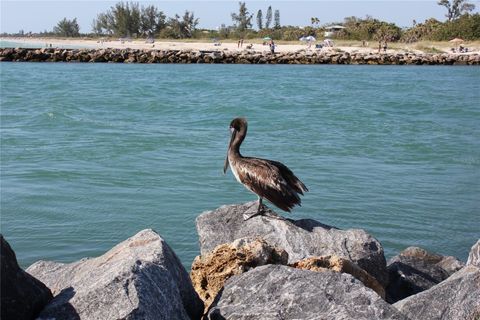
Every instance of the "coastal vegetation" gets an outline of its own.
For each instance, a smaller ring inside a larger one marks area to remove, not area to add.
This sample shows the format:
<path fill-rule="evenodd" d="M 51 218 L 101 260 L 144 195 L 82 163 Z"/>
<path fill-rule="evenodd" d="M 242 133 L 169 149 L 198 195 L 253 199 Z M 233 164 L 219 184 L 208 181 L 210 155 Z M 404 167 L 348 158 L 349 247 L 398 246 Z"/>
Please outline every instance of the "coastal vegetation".
<path fill-rule="evenodd" d="M 66 37 L 76 37 L 80 35 L 80 31 L 79 33 L 80 28 L 75 17 L 73 20 L 67 20 L 69 19 L 65 18 L 58 22 L 58 24 L 53 28 L 53 32 L 58 35 Z"/>
<path fill-rule="evenodd" d="M 303 26 L 281 26 L 280 11 L 268 6 L 265 12 L 260 9 L 255 13 L 250 13 L 245 2 L 239 2 L 238 12 L 231 12 L 232 26 L 222 25 L 215 30 L 197 28 L 200 21 L 193 12 L 187 10 L 182 15 L 176 14 L 172 17 L 168 17 L 161 9 L 154 5 L 142 6 L 137 2 L 118 2 L 105 12 L 99 13 L 92 23 L 91 30 L 81 33 L 76 18 L 70 20 L 65 18 L 58 22 L 51 31 L 47 31 L 34 35 L 39 36 L 84 37 L 155 38 L 172 39 L 200 39 L 209 40 L 213 38 L 225 40 L 242 38 L 249 39 L 261 39 L 267 37 L 282 41 L 296 41 L 303 36 L 313 36 L 317 38 L 323 38 L 327 27 L 334 25 L 339 25 L 344 27 L 333 34 L 333 39 L 342 40 L 404 42 L 409 43 L 421 41 L 447 41 L 456 37 L 471 41 L 480 39 L 480 13 L 472 13 L 476 5 L 465 0 L 440 0 L 436 3 L 446 9 L 446 21 L 443 22 L 433 18 L 428 19 L 423 22 L 412 21 L 412 26 L 402 28 L 393 23 L 379 20 L 371 16 L 361 17 L 347 17 L 341 22 L 322 24 L 318 17 L 313 17 Z M 22 30 L 16 36 L 26 35 Z"/>

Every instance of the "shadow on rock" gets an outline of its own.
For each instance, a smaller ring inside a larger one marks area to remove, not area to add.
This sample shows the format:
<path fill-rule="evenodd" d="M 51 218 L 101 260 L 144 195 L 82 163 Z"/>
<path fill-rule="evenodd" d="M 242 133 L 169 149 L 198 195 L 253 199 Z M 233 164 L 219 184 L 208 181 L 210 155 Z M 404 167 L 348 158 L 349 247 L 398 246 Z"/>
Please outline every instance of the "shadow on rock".
<path fill-rule="evenodd" d="M 76 293 L 73 287 L 67 287 L 60 291 L 60 292 L 54 299 L 40 314 L 38 318 L 39 320 L 46 319 L 50 319 L 53 314 L 56 320 L 80 320 L 80 317 L 73 305 L 69 301 L 74 297 Z"/>

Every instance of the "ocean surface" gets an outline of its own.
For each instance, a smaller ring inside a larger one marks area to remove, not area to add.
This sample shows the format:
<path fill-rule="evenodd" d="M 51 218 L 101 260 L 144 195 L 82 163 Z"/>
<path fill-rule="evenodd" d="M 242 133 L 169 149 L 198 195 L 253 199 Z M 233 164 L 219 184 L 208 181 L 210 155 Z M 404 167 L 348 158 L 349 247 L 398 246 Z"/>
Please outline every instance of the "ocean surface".
<path fill-rule="evenodd" d="M 51 45 L 46 39 L 46 41 L 42 43 L 34 42 L 28 42 L 28 37 L 24 40 L 11 41 L 7 40 L 0 40 L 0 48 L 45 48 L 52 47 L 52 46 L 57 49 L 60 44 L 62 49 L 77 49 L 86 48 L 90 47 L 88 45 L 84 45 L 80 46 L 63 44 L 55 43 Z"/>
<path fill-rule="evenodd" d="M 101 254 L 144 228 L 153 228 L 168 242 L 188 269 L 199 251 L 195 220 L 200 213 L 225 205 L 256 200 L 256 196 L 237 183 L 230 170 L 225 177 L 222 172 L 229 136 L 229 123 L 234 117 L 243 116 L 249 120 L 249 132 L 242 148 L 243 154 L 278 160 L 289 166 L 310 190 L 292 214 L 277 212 L 294 219 L 311 218 L 336 227 L 365 229 L 383 244 L 387 258 L 412 245 L 466 260 L 470 248 L 480 236 L 480 68 L 452 66 L 369 66 L 189 65 L 1 63 L 1 231 L 15 250 L 20 264 L 25 267 L 40 259 L 68 262 Z"/>

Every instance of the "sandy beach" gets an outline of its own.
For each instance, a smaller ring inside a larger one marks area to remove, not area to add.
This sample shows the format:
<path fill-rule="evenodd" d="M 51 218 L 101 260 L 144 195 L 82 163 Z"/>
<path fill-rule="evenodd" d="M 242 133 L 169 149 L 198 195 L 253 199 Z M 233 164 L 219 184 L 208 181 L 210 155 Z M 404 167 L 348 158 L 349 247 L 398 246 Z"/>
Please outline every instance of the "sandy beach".
<path fill-rule="evenodd" d="M 199 40 L 195 42 L 189 41 L 155 40 L 155 43 L 148 43 L 144 40 L 97 39 L 85 39 L 37 38 L 21 38 L 9 37 L 7 38 L 0 38 L 0 40 L 22 43 L 45 47 L 67 47 L 101 49 L 103 48 L 134 49 L 145 49 L 168 50 L 218 51 L 222 50 L 231 51 L 242 51 L 246 50 L 258 52 L 265 52 L 269 51 L 269 46 L 258 42 L 260 40 L 244 41 L 243 46 L 239 47 L 237 42 L 230 40 L 228 42 L 222 41 L 216 43 Z M 376 43 L 370 43 L 364 47 L 360 44 L 339 42 L 334 44 L 334 47 L 325 47 L 321 50 L 340 50 L 351 53 L 373 53 L 377 52 Z M 277 42 L 275 52 L 296 52 L 304 50 L 316 50 L 314 42 L 310 45 L 300 42 Z M 416 44 L 402 44 L 394 43 L 387 49 L 387 53 L 406 52 L 422 53 L 424 51 L 417 48 Z M 435 48 L 441 51 L 451 53 L 450 49 L 453 45 L 446 43 L 436 44 Z M 469 44 L 469 53 L 480 53 L 480 47 L 477 43 Z M 322 41 L 317 41 L 316 43 L 322 43 Z"/>
<path fill-rule="evenodd" d="M 48 47 L 59 47 L 70 46 L 101 49 L 101 48 L 134 49 L 146 49 L 169 50 L 195 50 L 193 51 L 203 50 L 207 51 L 214 50 L 220 50 L 237 51 L 250 50 L 262 52 L 269 51 L 269 46 L 254 42 L 244 41 L 243 46 L 239 47 L 237 42 L 226 42 L 220 41 L 215 43 L 212 41 L 208 42 L 204 41 L 193 42 L 189 41 L 156 40 L 154 43 L 148 43 L 144 40 L 131 40 L 127 41 L 118 39 L 112 40 L 72 39 L 46 38 L 3 38 L 0 40 L 32 44 Z M 294 52 L 307 49 L 315 49 L 314 43 L 310 47 L 305 43 L 291 44 L 276 43 L 276 52 Z M 372 49 L 359 47 L 336 47 L 339 49 L 347 51 L 357 50 L 362 51 L 369 51 Z"/>

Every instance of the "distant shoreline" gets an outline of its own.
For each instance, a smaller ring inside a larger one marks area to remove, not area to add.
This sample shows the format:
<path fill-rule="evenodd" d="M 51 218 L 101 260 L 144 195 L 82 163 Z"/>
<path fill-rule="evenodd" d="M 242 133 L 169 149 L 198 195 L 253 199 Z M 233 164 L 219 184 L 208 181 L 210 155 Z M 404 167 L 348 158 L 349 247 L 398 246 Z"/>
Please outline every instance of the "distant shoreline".
<path fill-rule="evenodd" d="M 62 62 L 105 63 L 186 64 L 302 64 L 386 65 L 480 65 L 480 54 L 476 53 L 462 55 L 445 53 L 438 54 L 414 53 L 396 53 L 348 52 L 336 49 L 330 50 L 304 50 L 292 52 L 275 52 L 265 51 L 261 52 L 251 51 L 208 50 L 172 49 L 162 50 L 153 48 L 147 49 L 114 48 L 92 49 L 63 49 L 51 47 L 53 48 L 0 48 L 0 62 Z"/>
<path fill-rule="evenodd" d="M 258 39 L 254 40 L 245 40 L 240 48 L 237 42 L 230 40 L 228 42 L 198 41 L 194 42 L 190 41 L 157 40 L 153 43 L 148 43 L 144 40 L 122 40 L 67 38 L 69 39 L 55 38 L 4 37 L 1 37 L 0 41 L 12 42 L 33 45 L 37 48 L 50 48 L 103 49 L 117 49 L 167 50 L 214 51 L 243 52 L 253 52 L 260 53 L 269 52 L 270 49 L 268 45 L 260 43 Z M 358 40 L 358 43 L 353 42 L 339 41 L 332 47 L 325 47 L 321 49 L 315 48 L 315 43 L 309 45 L 299 42 L 283 42 L 281 41 L 276 43 L 275 52 L 279 53 L 310 52 L 334 52 L 339 51 L 351 53 L 374 54 L 379 52 L 374 42 L 363 46 Z M 428 53 L 424 48 L 418 48 L 412 44 L 408 44 L 390 43 L 385 53 L 391 54 L 402 53 L 411 53 L 415 54 Z M 469 48 L 469 52 L 465 53 L 455 53 L 450 50 L 454 45 L 447 42 L 435 46 L 436 53 L 446 53 L 460 55 L 480 54 L 480 44 L 476 43 L 468 44 L 464 45 Z M 317 44 L 323 42 L 317 40 Z"/>

